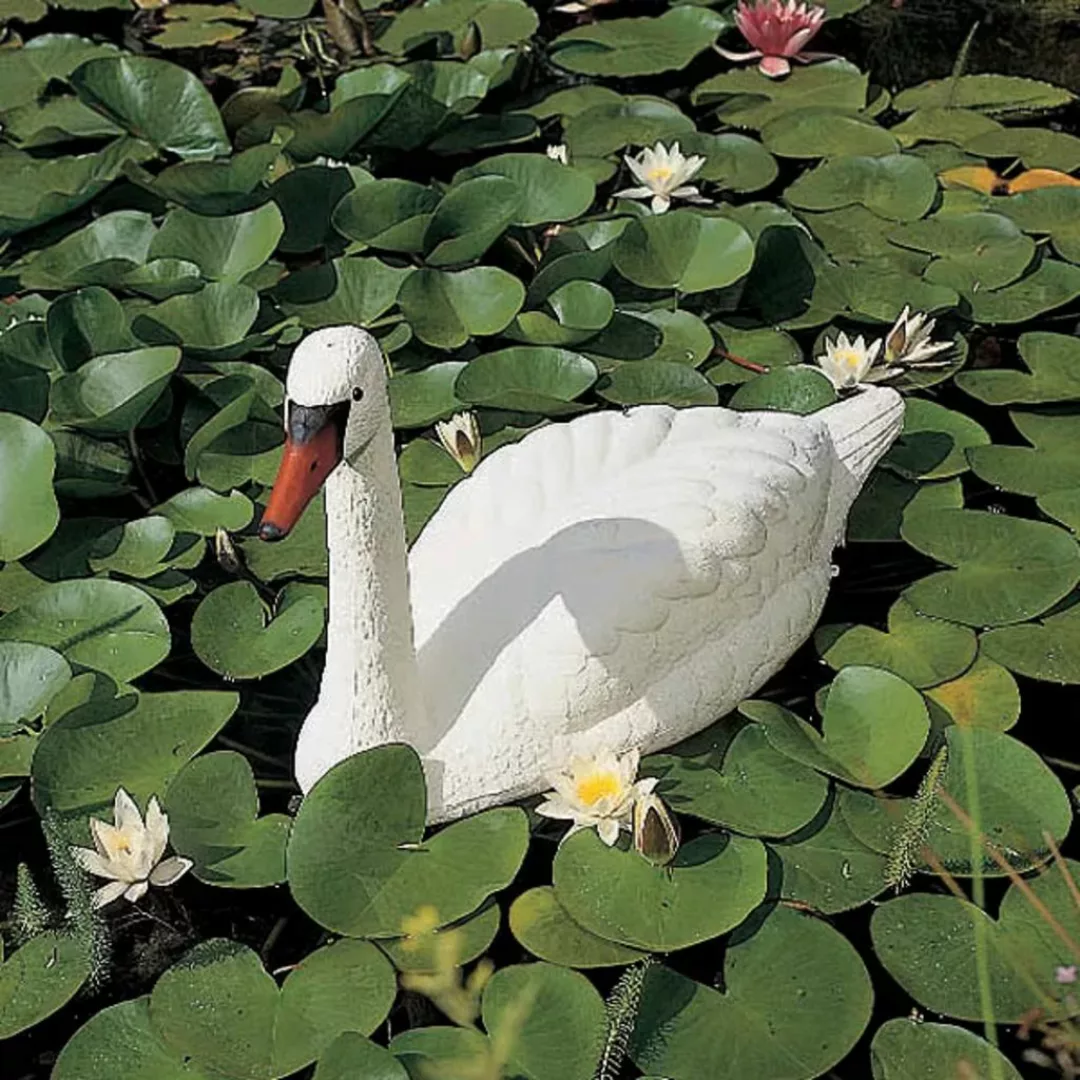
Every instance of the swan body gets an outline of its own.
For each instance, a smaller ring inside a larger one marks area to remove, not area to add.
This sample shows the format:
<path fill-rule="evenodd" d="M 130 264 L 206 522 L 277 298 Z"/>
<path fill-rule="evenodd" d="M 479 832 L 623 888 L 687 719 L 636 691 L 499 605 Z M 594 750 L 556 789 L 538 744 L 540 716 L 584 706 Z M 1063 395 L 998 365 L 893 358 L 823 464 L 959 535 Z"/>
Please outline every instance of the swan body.
<path fill-rule="evenodd" d="M 546 790 L 546 775 L 563 768 L 572 754 L 664 748 L 702 729 L 759 688 L 812 633 L 832 579 L 831 553 L 842 538 L 847 512 L 871 469 L 901 430 L 903 401 L 892 389 L 868 388 L 814 415 L 655 406 L 598 412 L 542 428 L 485 458 L 470 477 L 456 484 L 406 557 L 383 360 L 373 339 L 357 328 L 331 328 L 309 336 L 294 354 L 287 389 L 289 402 L 314 411 L 363 392 L 344 422 L 342 461 L 326 480 L 331 603 L 327 661 L 318 703 L 306 721 L 297 747 L 296 774 L 305 792 L 335 763 L 359 750 L 391 740 L 413 744 L 425 763 L 431 821 L 444 820 Z M 263 522 L 273 533 L 285 465 Z"/>

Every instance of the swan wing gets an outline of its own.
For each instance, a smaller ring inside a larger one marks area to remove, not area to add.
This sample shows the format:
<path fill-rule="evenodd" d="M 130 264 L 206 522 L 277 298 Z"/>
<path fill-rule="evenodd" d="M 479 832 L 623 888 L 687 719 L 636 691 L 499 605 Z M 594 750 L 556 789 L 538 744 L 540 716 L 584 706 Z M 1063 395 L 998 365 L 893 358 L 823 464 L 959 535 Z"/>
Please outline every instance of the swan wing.
<path fill-rule="evenodd" d="M 494 742 L 514 735 L 495 731 L 504 721 L 549 733 L 580 731 L 644 698 L 720 632 L 746 625 L 780 586 L 821 558 L 832 463 L 836 460 L 826 425 L 809 417 L 645 405 L 626 413 L 609 411 L 544 428 L 497 452 L 451 492 L 411 551 L 410 572 L 417 652 L 435 742 L 453 729 L 488 729 Z M 687 686 L 690 697 L 716 697 L 708 686 Z"/>

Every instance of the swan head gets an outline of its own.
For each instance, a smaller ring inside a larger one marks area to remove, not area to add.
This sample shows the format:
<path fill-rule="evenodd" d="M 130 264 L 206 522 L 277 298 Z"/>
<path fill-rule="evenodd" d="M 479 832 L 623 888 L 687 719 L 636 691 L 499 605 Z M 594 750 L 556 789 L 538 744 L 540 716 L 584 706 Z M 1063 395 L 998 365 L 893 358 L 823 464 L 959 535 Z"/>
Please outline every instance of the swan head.
<path fill-rule="evenodd" d="M 286 536 L 329 475 L 344 458 L 351 458 L 364 450 L 389 414 L 385 360 L 375 337 L 357 326 L 338 326 L 321 329 L 305 337 L 293 352 L 286 379 L 284 415 L 285 445 L 281 463 L 258 533 L 263 540 L 278 540 Z"/>

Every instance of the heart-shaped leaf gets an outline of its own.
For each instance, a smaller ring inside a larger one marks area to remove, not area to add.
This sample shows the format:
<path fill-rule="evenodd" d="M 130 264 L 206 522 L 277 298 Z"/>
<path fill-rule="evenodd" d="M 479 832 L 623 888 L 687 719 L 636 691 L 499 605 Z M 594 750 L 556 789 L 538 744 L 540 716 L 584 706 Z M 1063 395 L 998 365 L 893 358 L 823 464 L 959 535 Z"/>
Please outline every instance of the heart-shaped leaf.
<path fill-rule="evenodd" d="M 24 642 L 0 641 L 0 736 L 11 736 L 23 723 L 39 717 L 52 697 L 71 680 L 71 668 L 60 654 L 44 646 Z"/>
<path fill-rule="evenodd" d="M 718 396 L 716 389 L 703 375 L 685 364 L 660 361 L 645 360 L 620 365 L 600 379 L 597 385 L 597 393 L 606 400 L 620 405 L 661 404 L 683 407 L 717 404 Z"/>
<path fill-rule="evenodd" d="M 0 1039 L 7 1039 L 40 1022 L 63 1006 L 74 996 L 90 974 L 91 964 L 85 943 L 72 934 L 46 932 L 32 938 L 0 962 Z"/>
<path fill-rule="evenodd" d="M 46 541 L 56 529 L 60 516 L 52 485 L 55 462 L 54 446 L 48 435 L 33 422 L 15 414 L 0 412 L 0 562 L 16 561 Z"/>
<path fill-rule="evenodd" d="M 958 678 L 939 684 L 926 693 L 931 703 L 946 714 L 950 722 L 962 726 L 971 726 L 1002 732 L 1013 726 L 1020 716 L 1021 707 L 1020 690 L 1009 670 L 980 653 L 971 667 Z M 980 644 L 980 650 L 985 646 L 985 637 Z"/>
<path fill-rule="evenodd" d="M 819 772 L 772 748 L 759 724 L 749 724 L 742 728 L 721 751 L 695 757 L 656 754 L 644 760 L 643 772 L 660 780 L 658 791 L 672 809 L 739 832 L 756 836 L 786 836 L 805 826 L 820 810 L 826 798 L 829 783 Z"/>
<path fill-rule="evenodd" d="M 877 157 L 857 156 L 842 156 L 828 161 L 799 177 L 784 193 L 791 205 L 804 210 L 832 210 L 858 203 L 881 217 L 897 221 L 914 221 L 926 214 L 938 192 L 936 178 L 928 165 L 913 155 L 894 154 Z"/>
<path fill-rule="evenodd" d="M 419 758 L 410 747 L 392 744 L 354 755 L 335 766 L 308 793 L 295 820 L 288 847 L 288 878 L 296 902 L 313 918 L 328 929 L 353 936 L 394 937 L 403 933 L 403 920 L 425 906 L 434 906 L 443 925 L 474 911 L 488 895 L 506 886 L 515 876 L 527 846 L 528 832 L 523 812 L 515 808 L 498 808 L 457 822 L 422 842 L 426 810 L 426 792 Z"/>
<path fill-rule="evenodd" d="M 871 667 L 851 666 L 840 671 L 827 691 L 821 733 L 783 707 L 764 701 L 743 702 L 739 710 L 765 727 L 766 736 L 775 749 L 811 767 L 857 786 L 880 789 L 908 769 L 922 748 L 929 732 L 929 718 L 922 696 L 908 683 L 890 672 Z"/>
<path fill-rule="evenodd" d="M 151 1023 L 167 1044 L 213 1073 L 241 1080 L 268 1080 L 289 1075 L 315 1060 L 343 1030 L 368 1035 L 384 1020 L 397 990 L 391 966 L 374 945 L 344 940 L 313 953 L 291 972 L 280 990 L 252 950 L 223 938 L 201 942 L 159 979 L 150 998 Z"/>
<path fill-rule="evenodd" d="M 203 158 L 229 154 L 231 147 L 218 111 L 209 92 L 192 72 L 165 61 L 144 56 L 125 54 L 120 56 L 90 59 L 69 76 L 81 99 L 133 134 L 183 158 Z M 161 108 L 161 102 L 170 102 L 170 108 Z"/>
<path fill-rule="evenodd" d="M 34 755 L 33 770 L 36 802 L 64 814 L 81 814 L 112 802 L 117 788 L 122 786 L 142 804 L 153 794 L 162 797 L 179 770 L 219 732 L 238 707 L 238 697 L 234 693 L 210 691 L 181 691 L 168 693 L 130 695 L 115 699 L 93 698 L 67 712 L 44 730 Z"/>
<path fill-rule="evenodd" d="M 883 461 L 887 466 L 912 479 L 929 480 L 945 479 L 966 471 L 968 467 L 967 451 L 972 448 L 990 445 L 990 436 L 982 426 L 970 417 L 925 399 L 911 398 L 906 402 L 903 431 Z"/>
<path fill-rule="evenodd" d="M 221 585 L 202 600 L 192 619 L 191 642 L 196 654 L 211 669 L 231 680 L 261 677 L 286 666 L 306 653 L 321 636 L 325 620 L 326 596 L 323 586 L 295 583 L 284 586 L 271 613 L 251 582 L 241 581 Z"/>
<path fill-rule="evenodd" d="M 592 1080 L 607 1033 L 608 1023 L 603 1001 L 588 980 L 580 974 L 546 962 L 508 966 L 497 971 L 485 988 L 482 1005 L 483 1023 L 493 1041 L 508 1042 L 512 1069 L 536 1080 Z"/>
<path fill-rule="evenodd" d="M 988 404 L 1037 403 L 1072 400 L 1080 398 L 1080 339 L 1069 335 L 1044 332 L 1030 332 L 1021 335 L 1017 343 L 1020 355 L 1030 374 L 1022 371 L 1000 370 L 962 372 L 957 377 L 957 386 Z"/>
<path fill-rule="evenodd" d="M 925 1022 L 911 1018 L 897 1018 L 884 1023 L 875 1034 L 870 1049 L 874 1080 L 947 1080 L 972 1070 L 976 1076 L 996 1077 L 1000 1080 L 1021 1080 L 1021 1075 L 999 1050 L 968 1030 L 957 1026 Z"/>
<path fill-rule="evenodd" d="M 724 959 L 723 993 L 658 964 L 648 971 L 630 1046 L 631 1057 L 643 1071 L 677 1080 L 690 1080 L 727 1075 L 743 1077 L 784 1077 L 788 1080 L 810 1080 L 825 1073 L 851 1050 L 869 1022 L 873 998 L 869 975 L 854 948 L 825 921 L 808 917 L 781 906 L 727 948 Z"/>
<path fill-rule="evenodd" d="M 571 836 L 559 847 L 552 869 L 557 902 L 575 922 L 601 938 L 650 951 L 668 952 L 715 938 L 739 924 L 765 896 L 766 850 L 758 840 L 708 833 L 683 846 L 670 864 L 659 868 L 634 851 L 605 845 L 591 829 Z"/>
<path fill-rule="evenodd" d="M 157 605 L 141 590 L 129 584 L 96 579 L 73 579 L 45 585 L 14 610 L 0 617 L 0 639 L 32 642 L 53 648 L 71 662 L 109 674 L 119 682 L 126 682 L 149 670 L 168 654 L 170 643 L 169 627 Z"/>
<path fill-rule="evenodd" d="M 441 201 L 425 231 L 424 244 L 429 265 L 440 267 L 468 262 L 479 258 L 520 214 L 523 203 L 523 192 L 515 182 L 500 175 L 478 177 L 455 186 Z"/>
<path fill-rule="evenodd" d="M 418 338 L 428 344 L 449 349 L 463 346 L 472 335 L 492 335 L 504 330 L 519 310 L 525 299 L 525 288 L 516 277 L 498 268 L 483 266 L 452 272 L 424 268 L 417 271 L 405 280 L 398 297 L 402 312 Z"/>
<path fill-rule="evenodd" d="M 889 609 L 887 633 L 867 626 L 857 626 L 844 630 L 832 639 L 822 654 L 822 658 L 836 670 L 855 664 L 884 668 L 919 688 L 934 686 L 956 677 L 966 670 L 975 658 L 977 643 L 975 635 L 970 629 L 937 619 L 921 616 L 905 600 L 900 599 Z"/>
<path fill-rule="evenodd" d="M 554 222 L 571 221 L 587 211 L 595 198 L 595 185 L 586 173 L 539 154 L 516 153 L 496 155 L 461 171 L 454 177 L 454 185 L 479 176 L 501 176 L 514 182 L 520 193 L 520 202 L 513 224 L 528 227 Z"/>
<path fill-rule="evenodd" d="M 454 392 L 460 400 L 476 405 L 549 415 L 563 415 L 583 411 L 574 401 L 596 381 L 597 369 L 591 361 L 573 352 L 561 349 L 518 347 L 481 355 L 469 362 L 457 377 Z"/>
<path fill-rule="evenodd" d="M 1080 683 L 1080 605 L 1075 604 L 1036 623 L 1027 623 L 990 630 L 982 638 L 981 646 L 989 658 L 1024 676 L 1053 682 L 1073 684 Z"/>
<path fill-rule="evenodd" d="M 919 1004 L 938 1013 L 969 1020 L 981 1020 L 984 1014 L 977 958 L 982 955 L 998 1022 L 1018 1023 L 1031 1008 L 1039 1007 L 1049 1019 L 1069 1006 L 1060 1000 L 1054 976 L 1063 945 L 1040 914 L 1014 885 L 1004 895 L 996 922 L 974 905 L 951 896 L 920 893 L 901 896 L 877 907 L 870 924 L 875 953 L 890 973 Z M 1056 871 L 1044 873 L 1027 882 L 1035 897 L 1074 941 L 1080 929 L 1080 921 L 1065 877 Z M 1070 862 L 1069 869 L 1074 881 L 1079 867 Z"/>
<path fill-rule="evenodd" d="M 169 786 L 165 807 L 169 817 L 171 842 L 176 852 L 193 859 L 195 876 L 207 883 L 242 888 L 272 885 L 285 880 L 285 848 L 291 821 L 285 814 L 272 814 L 258 818 L 259 802 L 255 781 L 246 758 L 232 751 L 220 751 L 197 756 L 183 768 Z"/>
<path fill-rule="evenodd" d="M 904 595 L 917 612 L 978 626 L 1013 624 L 1040 614 L 1068 594 L 1080 579 L 1080 548 L 1066 531 L 1044 523 L 973 510 L 941 509 L 904 517 L 902 537 L 918 550 L 956 569 L 936 572 L 907 588 Z"/>
<path fill-rule="evenodd" d="M 614 262 L 620 273 L 635 284 L 654 289 L 676 289 L 684 294 L 722 288 L 735 282 L 750 271 L 754 256 L 754 243 L 741 225 L 727 219 L 707 217 L 689 210 L 680 210 L 661 215 L 635 219 L 625 228 L 615 245 Z"/>
<path fill-rule="evenodd" d="M 586 968 L 627 965 L 646 956 L 645 952 L 601 937 L 586 930 L 574 922 L 558 902 L 553 887 L 538 887 L 521 894 L 510 907 L 509 918 L 511 930 L 519 943 L 540 959 L 567 967 Z"/>

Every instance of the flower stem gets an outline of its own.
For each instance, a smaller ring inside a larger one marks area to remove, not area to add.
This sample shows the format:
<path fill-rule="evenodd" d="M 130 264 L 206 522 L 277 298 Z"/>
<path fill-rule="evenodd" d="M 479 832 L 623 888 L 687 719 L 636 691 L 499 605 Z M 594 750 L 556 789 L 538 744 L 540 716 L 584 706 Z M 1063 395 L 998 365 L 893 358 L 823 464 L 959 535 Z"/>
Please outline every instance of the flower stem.
<path fill-rule="evenodd" d="M 772 369 L 768 366 L 759 364 L 733 354 L 729 353 L 718 347 L 714 349 L 714 354 L 719 356 L 735 364 L 740 367 L 758 374 L 764 374 Z"/>

